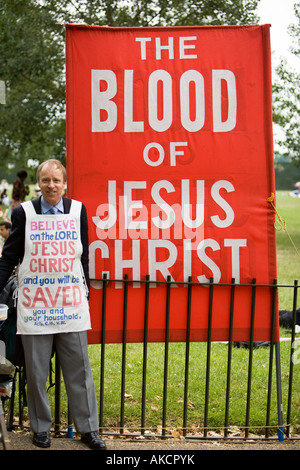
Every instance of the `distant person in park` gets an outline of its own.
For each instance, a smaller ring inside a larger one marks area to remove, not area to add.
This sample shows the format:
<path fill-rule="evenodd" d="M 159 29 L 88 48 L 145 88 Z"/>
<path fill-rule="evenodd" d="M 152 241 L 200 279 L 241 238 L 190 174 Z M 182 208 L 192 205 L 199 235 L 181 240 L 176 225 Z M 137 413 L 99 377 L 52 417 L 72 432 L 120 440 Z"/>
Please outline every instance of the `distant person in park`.
<path fill-rule="evenodd" d="M 28 176 L 26 170 L 22 170 L 17 173 L 17 177 L 13 184 L 12 195 L 12 199 L 14 202 L 14 206 L 18 205 L 20 203 L 24 202 L 26 197 L 29 193 L 29 186 L 24 184 L 24 182 L 27 177 Z"/>
<path fill-rule="evenodd" d="M 13 209 L 23 202 L 25 201 L 26 197 L 29 193 L 30 192 L 29 187 L 28 185 L 25 186 L 24 182 L 27 177 L 27 172 L 23 170 L 22 170 L 17 173 L 17 177 L 13 184 L 12 192 L 12 196 L 9 207 L 5 212 L 3 218 L 5 221 L 10 222 L 11 220 L 11 216 Z"/>
<path fill-rule="evenodd" d="M 7 189 L 4 189 L 2 192 L 0 198 L 1 196 L 1 204 L 7 206 L 9 206 L 10 203 L 9 198 L 7 194 Z"/>
<path fill-rule="evenodd" d="M 0 235 L 5 239 L 3 240 L 7 240 L 8 237 L 10 232 L 11 227 L 11 223 L 7 222 L 0 222 Z"/>
<path fill-rule="evenodd" d="M 105 449 L 105 443 L 99 436 L 98 411 L 94 383 L 88 357 L 87 332 L 90 327 L 90 317 L 88 303 L 89 276 L 88 271 L 88 227 L 86 209 L 81 202 L 62 197 L 66 181 L 66 170 L 58 160 L 50 159 L 41 164 L 37 171 L 37 180 L 42 196 L 17 206 L 12 213 L 12 227 L 0 260 L 0 293 L 6 284 L 15 266 L 20 262 L 18 273 L 17 334 L 21 335 L 25 358 L 29 415 L 34 445 L 41 447 L 49 447 L 52 418 L 47 396 L 46 385 L 51 357 L 54 349 L 58 357 L 62 370 L 69 401 L 70 411 L 77 432 L 81 434 L 81 440 L 92 449 L 99 450 Z"/>
<path fill-rule="evenodd" d="M 295 189 L 294 191 L 289 193 L 291 196 L 296 197 L 300 197 L 300 182 L 296 182 L 294 185 Z"/>
<path fill-rule="evenodd" d="M 9 187 L 8 183 L 6 179 L 2 179 L 0 184 L 0 188 L 1 194 L 5 189 L 6 191 L 10 188 Z"/>
<path fill-rule="evenodd" d="M 4 221 L 5 222 L 0 222 L 0 237 L 1 235 L 0 244 L 0 257 L 2 252 L 3 246 L 9 235 L 11 227 L 11 223 Z"/>

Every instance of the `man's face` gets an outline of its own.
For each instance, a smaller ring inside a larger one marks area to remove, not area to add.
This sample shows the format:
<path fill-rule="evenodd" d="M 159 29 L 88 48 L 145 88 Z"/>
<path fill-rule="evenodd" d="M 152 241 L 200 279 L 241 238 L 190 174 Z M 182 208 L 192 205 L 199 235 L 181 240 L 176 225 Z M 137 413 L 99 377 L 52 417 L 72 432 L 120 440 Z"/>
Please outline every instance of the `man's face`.
<path fill-rule="evenodd" d="M 38 183 L 41 191 L 42 195 L 47 202 L 52 205 L 56 205 L 60 200 L 65 186 L 65 182 L 63 179 L 63 173 L 55 164 L 51 163 L 46 163 L 40 171 Z"/>
<path fill-rule="evenodd" d="M 8 229 L 4 226 L 0 226 L 0 235 L 5 239 L 7 239 L 9 235 L 9 229 Z"/>

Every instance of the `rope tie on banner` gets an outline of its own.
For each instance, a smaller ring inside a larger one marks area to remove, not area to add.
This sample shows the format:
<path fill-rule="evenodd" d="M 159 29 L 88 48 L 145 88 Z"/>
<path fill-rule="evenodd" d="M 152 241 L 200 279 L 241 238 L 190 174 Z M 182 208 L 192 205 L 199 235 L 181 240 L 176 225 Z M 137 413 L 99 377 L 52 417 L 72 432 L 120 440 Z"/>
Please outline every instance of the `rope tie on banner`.
<path fill-rule="evenodd" d="M 271 195 L 267 200 L 272 206 L 277 217 L 279 223 L 279 227 L 276 220 L 274 225 L 276 230 L 281 230 L 286 233 L 298 256 L 300 257 L 300 254 L 288 231 L 286 227 L 286 221 L 281 217 L 273 203 L 274 197 L 275 197 L 273 192 Z"/>

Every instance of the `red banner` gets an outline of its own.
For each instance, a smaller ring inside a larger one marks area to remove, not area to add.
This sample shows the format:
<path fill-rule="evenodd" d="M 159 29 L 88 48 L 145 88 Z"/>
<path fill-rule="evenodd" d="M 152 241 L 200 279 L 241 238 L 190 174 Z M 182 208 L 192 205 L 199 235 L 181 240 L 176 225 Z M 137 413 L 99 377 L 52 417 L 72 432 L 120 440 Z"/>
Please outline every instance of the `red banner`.
<path fill-rule="evenodd" d="M 68 196 L 84 202 L 88 210 L 90 237 L 90 278 L 101 279 L 105 273 L 112 280 L 123 279 L 125 274 L 134 282 L 128 288 L 127 341 L 141 341 L 143 337 L 146 274 L 151 278 L 148 341 L 164 341 L 166 318 L 166 286 L 158 283 L 169 278 L 172 282 L 170 306 L 170 340 L 185 341 L 187 293 L 186 282 L 190 277 L 197 284 L 193 290 L 191 309 L 191 340 L 205 341 L 207 337 L 209 290 L 206 285 L 212 277 L 215 284 L 212 315 L 212 340 L 228 340 L 230 300 L 230 288 L 221 285 L 234 279 L 236 284 L 250 284 L 255 277 L 257 283 L 270 284 L 276 277 L 276 247 L 273 210 L 267 200 L 275 192 L 274 181 L 269 26 L 233 26 L 154 28 L 118 28 L 66 25 L 67 105 L 67 150 Z M 106 301 L 106 342 L 122 341 L 123 315 L 123 283 L 110 281 Z M 245 286 L 236 289 L 233 331 L 235 340 L 249 340 L 251 305 L 251 290 Z M 264 287 L 258 291 L 255 307 L 255 340 L 265 340 L 270 338 L 271 289 Z M 101 325 L 102 281 L 92 281 L 90 300 L 93 330 L 89 334 L 90 342 L 100 342 Z"/>

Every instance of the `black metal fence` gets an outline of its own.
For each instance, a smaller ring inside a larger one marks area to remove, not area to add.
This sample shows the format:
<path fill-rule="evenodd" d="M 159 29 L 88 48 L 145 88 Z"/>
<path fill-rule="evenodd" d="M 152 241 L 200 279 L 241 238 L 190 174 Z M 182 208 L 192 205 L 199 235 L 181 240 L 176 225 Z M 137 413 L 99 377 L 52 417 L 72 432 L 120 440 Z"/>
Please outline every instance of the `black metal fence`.
<path fill-rule="evenodd" d="M 294 281 L 294 285 L 278 285 L 276 279 L 272 285 L 257 284 L 254 279 L 252 284 L 247 285 L 251 291 L 251 316 L 250 335 L 245 351 L 248 356 L 246 394 L 243 406 L 245 406 L 245 423 L 239 423 L 240 432 L 237 437 L 245 439 L 253 438 L 253 429 L 260 428 L 255 438 L 260 439 L 295 439 L 299 438 L 300 417 L 292 411 L 299 409 L 299 397 L 297 389 L 299 385 L 300 342 L 296 334 L 296 320 L 298 281 Z M 100 433 L 118 436 L 146 436 L 166 438 L 174 436 L 171 432 L 168 423 L 168 412 L 167 401 L 170 384 L 169 371 L 169 352 L 170 301 L 172 293 L 172 283 L 169 277 L 165 283 L 166 290 L 166 302 L 165 313 L 166 317 L 165 340 L 163 344 L 163 367 L 161 407 L 161 415 L 157 421 L 160 432 L 147 433 L 147 419 L 146 415 L 147 401 L 147 389 L 151 380 L 148 376 L 148 318 L 150 297 L 149 293 L 150 281 L 148 276 L 144 282 L 145 294 L 144 319 L 144 339 L 142 344 L 141 391 L 139 403 L 135 405 L 140 411 L 138 430 L 130 431 L 130 425 L 126 420 L 126 397 L 127 341 L 128 287 L 131 282 L 126 275 L 123 281 L 124 300 L 123 305 L 123 338 L 119 350 L 121 368 L 120 372 L 119 411 L 115 427 L 106 425 L 105 390 L 106 365 L 108 354 L 105 339 L 106 317 L 106 306 L 109 283 L 117 281 L 104 278 L 96 281 L 102 282 L 102 316 L 102 334 L 98 360 L 99 382 L 95 384 L 99 395 L 99 415 Z M 235 290 L 246 285 L 233 282 L 227 285 L 230 290 L 230 321 L 228 341 L 227 340 L 226 379 L 222 398 L 225 404 L 223 421 L 216 424 L 210 422 L 210 399 L 212 347 L 211 334 L 214 290 L 221 285 L 209 282 L 208 332 L 207 341 L 203 346 L 206 350 L 205 369 L 204 407 L 195 435 L 189 431 L 188 416 L 190 399 L 189 392 L 191 366 L 190 362 L 191 344 L 190 338 L 191 316 L 191 296 L 196 284 L 190 279 L 187 285 L 186 326 L 185 355 L 184 359 L 182 413 L 178 418 L 181 422 L 181 435 L 185 438 L 205 439 L 218 438 L 230 439 L 237 436 L 230 430 L 237 424 L 230 421 L 230 408 L 236 388 L 232 388 L 233 348 L 240 346 L 233 341 L 233 323 Z M 255 350 L 261 346 L 254 341 L 254 325 L 256 293 L 262 287 L 269 287 L 272 293 L 271 324 L 270 338 L 263 348 L 267 361 L 267 396 L 265 408 L 265 421 L 263 425 L 251 422 L 251 408 L 253 396 L 252 386 L 253 382 L 253 365 Z M 276 303 L 278 293 L 287 287 L 291 290 L 291 298 L 292 324 L 288 326 L 289 332 L 285 339 L 285 349 L 288 344 L 289 352 L 283 366 L 280 349 L 280 341 L 275 341 Z M 55 392 L 54 429 L 56 434 L 66 428 L 71 436 L 72 422 L 70 415 L 67 426 L 61 424 L 61 375 L 58 361 L 55 357 L 55 378 L 50 387 L 54 384 Z M 24 395 L 20 385 L 19 396 L 19 425 L 22 425 L 22 406 Z M 276 397 L 276 418 L 274 422 L 274 393 Z M 282 394 L 283 373 L 285 382 L 285 395 Z M 210 430 L 222 429 L 222 432 L 211 433 Z M 23 370 L 19 370 L 20 378 Z"/>

